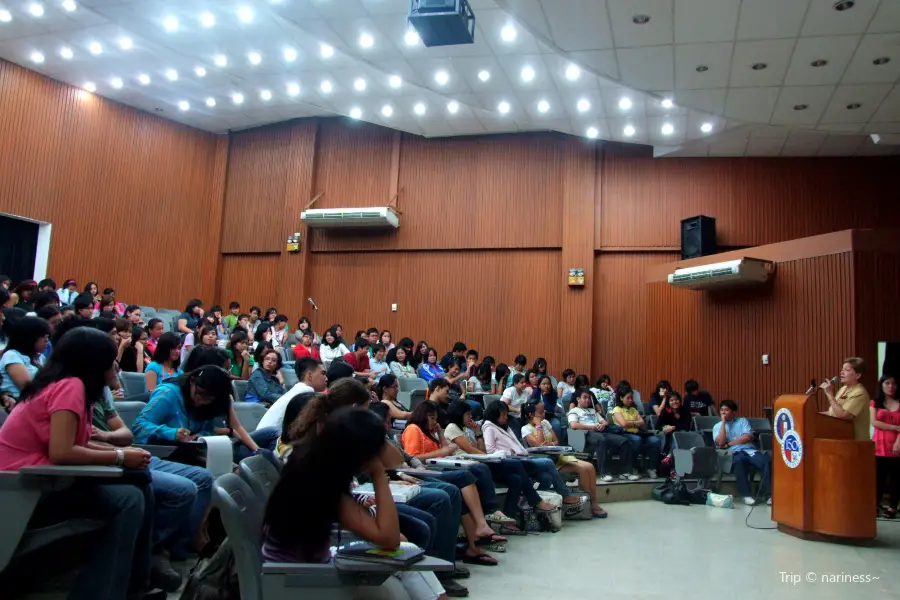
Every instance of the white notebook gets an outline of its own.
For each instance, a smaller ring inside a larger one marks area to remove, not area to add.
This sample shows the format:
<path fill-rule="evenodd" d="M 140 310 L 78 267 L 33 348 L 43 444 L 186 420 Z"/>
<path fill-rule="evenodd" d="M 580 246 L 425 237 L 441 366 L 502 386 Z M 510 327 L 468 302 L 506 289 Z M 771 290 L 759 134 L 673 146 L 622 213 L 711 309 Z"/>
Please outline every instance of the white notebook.
<path fill-rule="evenodd" d="M 395 502 L 400 503 L 406 503 L 420 493 L 421 489 L 419 485 L 408 485 L 391 483 L 390 486 L 392 496 Z M 375 496 L 375 491 L 372 483 L 365 483 L 351 490 L 352 494 L 360 496 Z"/>

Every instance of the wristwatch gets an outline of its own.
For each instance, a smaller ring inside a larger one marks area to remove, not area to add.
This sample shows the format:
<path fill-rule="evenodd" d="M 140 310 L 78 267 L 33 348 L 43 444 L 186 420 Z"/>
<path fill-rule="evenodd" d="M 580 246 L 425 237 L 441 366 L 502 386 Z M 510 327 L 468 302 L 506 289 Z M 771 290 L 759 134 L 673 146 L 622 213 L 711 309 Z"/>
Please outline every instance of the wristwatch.
<path fill-rule="evenodd" d="M 124 465 L 125 454 L 123 449 L 117 447 L 115 450 L 116 455 L 115 466 L 119 467 L 123 467 Z"/>

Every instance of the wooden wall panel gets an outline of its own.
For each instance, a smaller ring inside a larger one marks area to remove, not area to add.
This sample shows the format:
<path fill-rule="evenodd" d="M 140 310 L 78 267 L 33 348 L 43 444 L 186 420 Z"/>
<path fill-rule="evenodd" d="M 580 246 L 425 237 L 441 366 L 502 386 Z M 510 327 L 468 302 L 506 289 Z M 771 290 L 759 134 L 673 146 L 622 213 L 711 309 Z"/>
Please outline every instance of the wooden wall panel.
<path fill-rule="evenodd" d="M 264 311 L 269 307 L 278 307 L 278 300 L 274 283 L 278 278 L 279 254 L 256 253 L 254 254 L 227 254 L 222 257 L 222 272 L 219 297 L 215 301 L 227 309 L 228 303 L 235 300 L 241 303 L 242 311 L 247 312 L 252 305 L 258 306 Z"/>
<path fill-rule="evenodd" d="M 572 341 L 561 338 L 558 324 L 561 311 L 561 287 L 552 283 L 559 280 L 561 257 L 559 251 L 500 251 L 371 253 L 313 253 L 311 259 L 310 295 L 317 301 L 320 310 L 310 315 L 315 331 L 323 331 L 336 322 L 340 322 L 349 338 L 357 330 L 374 326 L 391 330 L 396 341 L 405 336 L 424 339 L 444 353 L 457 341 L 491 354 L 500 362 L 510 363 L 518 353 L 523 353 L 532 361 L 539 355 L 546 358 L 554 372 L 561 371 L 563 347 Z M 510 277 L 511 270 L 517 268 L 523 277 Z M 398 313 L 391 312 L 391 303 L 399 303 Z"/>
<path fill-rule="evenodd" d="M 597 248 L 680 248 L 680 219 L 702 214 L 716 218 L 719 245 L 745 247 L 761 245 L 851 228 L 900 226 L 900 211 L 895 210 L 899 196 L 895 173 L 900 165 L 898 158 L 831 159 L 689 158 L 657 159 L 638 157 L 623 157 L 607 152 L 602 159 L 602 200 L 598 203 L 595 227 Z"/>
<path fill-rule="evenodd" d="M 592 155 L 590 148 L 563 136 L 552 134 L 523 134 L 506 136 L 430 139 L 403 134 L 400 152 L 399 177 L 401 224 L 399 230 L 376 232 L 316 232 L 312 239 L 313 251 L 445 249 L 470 248 L 548 248 L 561 246 L 562 187 L 564 178 L 563 149 L 567 144 L 576 144 Z M 381 128 L 351 128 L 325 121 L 323 126 L 317 188 L 327 193 L 318 206 L 384 206 L 390 198 L 390 136 Z"/>
<path fill-rule="evenodd" d="M 155 306 L 180 307 L 191 297 L 211 298 L 214 293 L 222 202 L 221 179 L 228 140 L 143 113 L 49 79 L 5 61 L 0 61 L 0 194 L 0 212 L 53 223 L 48 274 L 59 282 L 71 277 L 82 283 L 92 280 L 116 289 L 119 298 Z"/>
<path fill-rule="evenodd" d="M 878 367 L 877 362 L 877 342 L 900 342 L 900 271 L 900 254 L 893 252 L 862 251 L 854 253 L 855 309 L 856 336 L 854 354 L 865 359 L 869 368 L 863 379 L 866 388 L 873 397 L 877 392 Z"/>
<path fill-rule="evenodd" d="M 595 288 L 595 314 L 594 371 L 608 373 L 615 379 L 627 379 L 647 397 L 659 379 L 669 379 L 679 391 L 687 379 L 693 377 L 718 400 L 730 398 L 738 402 L 746 416 L 762 416 L 762 407 L 771 405 L 778 394 L 804 392 L 810 379 L 836 375 L 843 357 L 854 350 L 852 256 L 851 252 L 779 264 L 773 285 L 743 290 L 702 292 L 677 289 L 663 283 L 645 284 L 641 272 L 644 266 L 662 257 L 655 254 L 601 254 L 597 260 L 598 284 Z M 762 366 L 761 355 L 769 354 L 770 365 Z"/>

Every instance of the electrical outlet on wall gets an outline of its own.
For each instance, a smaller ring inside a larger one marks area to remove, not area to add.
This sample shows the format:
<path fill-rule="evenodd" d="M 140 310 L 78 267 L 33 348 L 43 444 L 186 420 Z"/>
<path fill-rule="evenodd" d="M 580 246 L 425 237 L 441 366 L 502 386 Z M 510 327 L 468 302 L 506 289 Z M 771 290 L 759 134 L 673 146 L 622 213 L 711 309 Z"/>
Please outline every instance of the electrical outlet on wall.
<path fill-rule="evenodd" d="M 393 303 L 391 306 L 391 307 L 392 312 L 397 312 L 398 310 L 398 305 L 397 303 Z"/>
<path fill-rule="evenodd" d="M 765 365 L 769 365 L 769 355 L 767 354 L 763 354 L 762 357 L 762 364 Z"/>

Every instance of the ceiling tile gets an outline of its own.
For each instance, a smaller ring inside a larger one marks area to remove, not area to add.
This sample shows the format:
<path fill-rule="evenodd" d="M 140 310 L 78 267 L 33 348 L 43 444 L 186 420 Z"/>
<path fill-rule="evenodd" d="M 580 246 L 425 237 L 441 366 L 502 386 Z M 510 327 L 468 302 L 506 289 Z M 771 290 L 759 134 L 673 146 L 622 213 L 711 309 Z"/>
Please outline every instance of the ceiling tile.
<path fill-rule="evenodd" d="M 844 156 L 853 155 L 861 144 L 865 136 L 833 134 L 828 136 L 820 147 L 818 153 L 819 156 Z"/>
<path fill-rule="evenodd" d="M 750 40 L 788 38 L 796 37 L 800 31 L 807 8 L 809 0 L 752 0 L 741 5 L 737 34 L 738 40 Z"/>
<path fill-rule="evenodd" d="M 548 23 L 543 11 L 540 0 L 502 0 L 500 8 L 504 9 L 515 15 L 518 21 L 528 26 L 535 34 L 544 36 L 548 39 L 552 39 L 552 34 Z M 478 13 L 476 11 L 476 21 L 478 17 Z M 473 6 L 473 11 L 478 10 Z"/>
<path fill-rule="evenodd" d="M 476 16 L 478 25 L 493 52 L 498 55 L 515 54 L 535 54 L 539 52 L 534 36 L 509 15 L 501 10 L 479 10 Z M 510 42 L 504 41 L 501 36 L 502 29 L 507 26 L 511 26 L 516 32 L 515 39 Z"/>
<path fill-rule="evenodd" d="M 713 157 L 724 157 L 743 156 L 748 143 L 747 139 L 741 140 L 714 140 L 710 142 L 709 147 L 708 156 Z"/>
<path fill-rule="evenodd" d="M 543 90 L 550 89 L 555 90 L 555 84 L 554 79 L 546 67 L 542 55 L 537 54 L 533 55 L 507 55 L 499 57 L 498 61 L 512 87 L 515 91 L 524 90 Z M 523 79 L 522 74 L 526 69 L 530 69 L 533 78 L 528 82 Z"/>
<path fill-rule="evenodd" d="M 577 119 L 581 118 L 590 120 L 603 117 L 605 113 L 604 101 L 599 90 L 589 90 L 582 92 L 572 89 L 564 89 L 560 91 L 560 98 L 567 113 L 571 119 Z M 583 113 L 578 110 L 578 102 L 585 99 L 589 104 L 588 109 Z"/>
<path fill-rule="evenodd" d="M 696 111 L 691 111 L 688 117 L 686 134 L 688 138 L 697 139 L 706 139 L 716 135 L 723 131 L 726 123 L 724 118 L 711 115 Z M 712 125 L 712 130 L 705 134 L 700 128 L 707 123 Z"/>
<path fill-rule="evenodd" d="M 617 117 L 607 119 L 609 134 L 608 139 L 615 141 L 642 144 L 648 144 L 648 134 L 646 124 L 643 120 L 639 120 Z M 627 126 L 633 127 L 635 131 L 632 136 L 626 136 L 624 131 Z"/>
<path fill-rule="evenodd" d="M 778 156 L 785 141 L 775 138 L 752 138 L 748 140 L 745 152 L 745 156 Z"/>
<path fill-rule="evenodd" d="M 831 85 L 839 82 L 861 38 L 859 35 L 844 36 L 801 38 L 797 43 L 785 81 L 785 85 Z M 828 61 L 824 66 L 813 67 L 811 63 L 820 60 Z"/>
<path fill-rule="evenodd" d="M 895 83 L 900 77 L 900 32 L 891 34 L 871 34 L 864 36 L 841 81 L 843 84 L 866 83 Z M 881 58 L 889 58 L 889 63 L 877 65 L 872 62 Z"/>
<path fill-rule="evenodd" d="M 877 33 L 896 32 L 898 29 L 898 23 L 900 23 L 900 3 L 889 0 L 885 0 L 880 3 L 877 11 L 869 26 L 868 33 Z"/>
<path fill-rule="evenodd" d="M 891 85 L 853 85 L 851 86 L 839 86 L 832 97 L 828 107 L 822 117 L 821 122 L 827 123 L 866 122 L 876 113 L 879 105 L 885 98 L 891 90 Z M 854 104 L 861 104 L 859 108 L 851 110 L 846 107 Z"/>
<path fill-rule="evenodd" d="M 727 87 L 730 68 L 730 64 L 733 47 L 733 43 L 709 43 L 705 44 L 685 44 L 676 46 L 675 59 L 675 86 L 676 90 L 689 89 L 702 89 L 722 87 Z M 702 65 L 708 69 L 703 72 L 698 72 L 697 67 Z"/>
<path fill-rule="evenodd" d="M 732 60 L 732 70 L 729 85 L 733 87 L 762 87 L 780 85 L 784 78 L 794 46 L 794 40 L 788 39 L 759 41 L 744 41 L 736 43 Z M 756 64 L 767 65 L 763 69 L 755 70 L 751 67 Z"/>
<path fill-rule="evenodd" d="M 609 10 L 614 40 L 617 47 L 653 46 L 673 43 L 673 29 L 672 0 L 615 0 L 606 3 Z M 651 18 L 644 24 L 635 24 L 632 18 L 638 15 L 645 15 Z"/>
<path fill-rule="evenodd" d="M 726 100 L 725 116 L 731 118 L 760 123 L 768 123 L 779 92 L 779 87 L 769 88 L 730 88 Z"/>
<path fill-rule="evenodd" d="M 670 89 L 674 87 L 673 56 L 672 45 L 652 46 L 618 49 L 617 55 L 622 83 L 641 90 Z"/>
<path fill-rule="evenodd" d="M 811 0 L 801 34 L 805 36 L 835 35 L 861 33 L 865 31 L 876 10 L 880 0 L 855 0 L 855 5 L 851 10 L 839 11 L 834 9 L 835 0 Z"/>
<path fill-rule="evenodd" d="M 873 121 L 880 122 L 900 122 L 900 86 L 896 86 L 882 103 L 877 111 L 872 118 Z"/>
<path fill-rule="evenodd" d="M 782 157 L 807 157 L 816 156 L 821 143 L 805 144 L 793 144 L 787 143 L 782 147 L 781 154 Z"/>
<path fill-rule="evenodd" d="M 589 68 L 599 75 L 609 77 L 615 80 L 619 80 L 619 71 L 614 50 L 602 50 L 600 51 L 588 51 L 567 53 L 572 60 L 586 68 Z"/>
<path fill-rule="evenodd" d="M 740 4 L 740 0 L 677 0 L 675 4 L 674 19 L 675 44 L 725 41 L 733 39 L 736 28 Z"/>
<path fill-rule="evenodd" d="M 603 105 L 605 113 L 608 117 L 618 117 L 636 119 L 643 119 L 645 115 L 645 96 L 630 89 L 625 87 L 615 88 L 601 88 L 601 95 L 603 99 Z M 623 98 L 628 98 L 631 102 L 631 107 L 627 109 L 620 108 L 620 103 Z"/>
<path fill-rule="evenodd" d="M 571 81 L 566 75 L 568 68 L 573 65 L 580 67 L 585 67 L 577 62 L 558 54 L 550 54 L 542 56 L 544 62 L 556 85 L 560 89 L 586 90 L 597 88 L 599 85 L 597 76 L 584 68 L 581 68 L 577 78 Z"/>
<path fill-rule="evenodd" d="M 802 86 L 798 87 L 786 87 L 782 88 L 771 119 L 771 123 L 777 125 L 784 125 L 807 126 L 814 125 L 818 122 L 825 110 L 836 86 Z M 805 104 L 806 108 L 795 111 L 795 107 L 801 107 Z"/>
<path fill-rule="evenodd" d="M 838 133 L 861 133 L 864 127 L 864 123 L 846 123 L 842 124 L 822 124 L 817 126 L 817 130 Z"/>
<path fill-rule="evenodd" d="M 517 100 L 524 110 L 535 123 L 549 122 L 554 119 L 563 119 L 568 120 L 569 115 L 562 100 L 555 90 L 521 90 L 517 95 Z M 548 103 L 550 109 L 545 113 L 541 113 L 539 109 L 539 104 L 543 101 Z"/>
<path fill-rule="evenodd" d="M 681 143 L 686 139 L 687 119 L 685 116 L 672 116 L 670 117 L 655 117 L 646 119 L 648 137 L 651 144 L 658 145 L 676 145 Z M 662 128 L 666 125 L 671 125 L 673 128 L 673 133 L 666 135 L 662 133 Z"/>
<path fill-rule="evenodd" d="M 673 95 L 673 100 L 677 105 L 689 107 L 715 114 L 722 114 L 724 113 L 727 90 L 726 88 L 712 89 L 676 90 Z"/>
<path fill-rule="evenodd" d="M 476 91 L 506 90 L 510 88 L 511 84 L 497 59 L 492 56 L 453 58 L 453 64 L 455 69 L 465 80 L 471 90 Z M 490 78 L 483 82 L 478 76 L 482 71 L 486 71 Z"/>
<path fill-rule="evenodd" d="M 555 44 L 564 51 L 574 51 L 607 49 L 614 46 L 606 9 L 605 2 L 594 0 L 567 0 L 563 2 L 556 0 L 544 0 L 544 15 L 548 21 Z"/>

